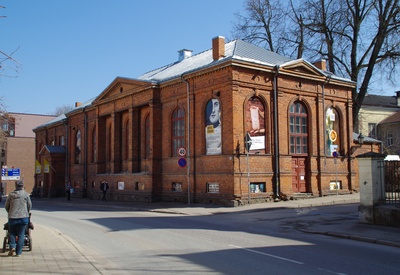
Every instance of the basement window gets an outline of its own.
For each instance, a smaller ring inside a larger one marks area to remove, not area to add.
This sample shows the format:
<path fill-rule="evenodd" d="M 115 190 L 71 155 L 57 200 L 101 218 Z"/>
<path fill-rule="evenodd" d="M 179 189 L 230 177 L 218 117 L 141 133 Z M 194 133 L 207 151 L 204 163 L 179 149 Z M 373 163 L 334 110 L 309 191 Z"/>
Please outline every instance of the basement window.
<path fill-rule="evenodd" d="M 342 189 L 341 184 L 342 186 L 341 181 L 331 181 L 330 184 L 330 190 L 338 190 Z"/>
<path fill-rule="evenodd" d="M 254 183 L 250 183 L 250 192 L 253 193 L 262 193 L 266 192 L 266 186 L 265 182 L 252 182 Z"/>
<path fill-rule="evenodd" d="M 173 182 L 172 185 L 172 191 L 175 192 L 182 192 L 182 183 L 178 182 Z"/>
<path fill-rule="evenodd" d="M 219 183 L 215 182 L 208 182 L 207 185 L 207 193 L 218 193 L 220 192 L 220 188 Z"/>

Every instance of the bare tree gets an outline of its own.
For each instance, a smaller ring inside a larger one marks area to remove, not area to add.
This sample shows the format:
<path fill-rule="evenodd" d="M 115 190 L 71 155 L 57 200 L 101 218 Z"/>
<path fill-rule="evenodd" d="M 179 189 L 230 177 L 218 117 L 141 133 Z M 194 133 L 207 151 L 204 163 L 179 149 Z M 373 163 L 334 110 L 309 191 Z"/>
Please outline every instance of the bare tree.
<path fill-rule="evenodd" d="M 72 110 L 75 107 L 68 105 L 61 105 L 63 106 L 56 107 L 55 112 L 54 110 L 54 115 L 58 116 L 66 113 Z"/>
<path fill-rule="evenodd" d="M 338 75 L 349 78 L 357 83 L 357 88 L 352 92 L 353 106 L 353 120 L 355 128 L 357 128 L 357 119 L 359 111 L 370 84 L 374 76 L 374 72 L 379 68 L 379 73 L 384 74 L 390 79 L 398 69 L 398 62 L 400 58 L 400 13 L 399 0 L 310 0 L 300 1 L 292 0 L 280 1 L 280 7 L 286 4 L 290 9 L 280 13 L 278 17 L 274 16 L 273 7 L 276 1 L 272 0 L 247 0 L 245 6 L 246 15 L 238 15 L 238 24 L 234 25 L 233 36 L 262 45 L 260 40 L 264 39 L 268 49 L 283 54 L 291 52 L 291 57 L 298 58 L 302 56 L 311 59 L 323 58 L 327 59 L 329 71 Z M 280 32 L 274 33 L 276 25 L 280 25 Z M 278 46 L 272 47 L 268 45 L 285 45 L 286 49 L 282 49 Z M 264 37 L 258 33 L 265 31 Z M 253 22 L 262 22 L 266 24 L 257 24 Z M 273 31 L 270 35 L 266 30 Z"/>
<path fill-rule="evenodd" d="M 4 144 L 6 140 L 6 138 L 8 134 L 6 127 L 7 127 L 9 119 L 9 116 L 4 105 L 4 102 L 1 96 L 0 99 L 0 150 L 3 149 Z"/>
<path fill-rule="evenodd" d="M 12 77 L 16 77 L 21 67 L 21 65 L 18 61 L 13 58 L 14 53 L 19 49 L 19 47 L 11 53 L 7 53 L 1 50 L 0 51 L 0 78 L 1 76 Z M 7 16 L 0 16 L 0 18 L 4 18 Z M 0 6 L 0 8 L 5 8 L 4 6 Z"/>
<path fill-rule="evenodd" d="M 256 0 L 249 0 L 245 2 L 244 9 L 247 15 L 241 15 L 240 13 L 236 13 L 237 23 L 234 23 L 234 30 L 233 35 L 241 38 L 246 41 L 259 45 L 267 49 L 278 53 L 284 51 L 286 47 L 282 44 L 283 38 L 281 35 L 285 32 L 285 23 L 286 12 L 282 5 L 281 1 L 277 0 L 268 1 Z"/>

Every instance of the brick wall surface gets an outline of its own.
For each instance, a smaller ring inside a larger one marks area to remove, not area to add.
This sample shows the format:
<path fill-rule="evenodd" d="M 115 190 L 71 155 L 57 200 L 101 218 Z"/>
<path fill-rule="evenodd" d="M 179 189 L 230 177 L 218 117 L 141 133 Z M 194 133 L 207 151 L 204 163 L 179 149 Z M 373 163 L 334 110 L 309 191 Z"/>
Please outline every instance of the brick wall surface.
<path fill-rule="evenodd" d="M 289 75 L 289 71 L 277 75 L 274 70 L 260 70 L 237 66 L 225 66 L 186 76 L 189 85 L 180 79 L 167 82 L 155 87 L 135 80 L 118 79 L 106 90 L 83 112 L 75 112 L 68 117 L 68 126 L 58 125 L 36 132 L 36 143 L 42 145 L 61 135 L 68 135 L 67 152 L 68 167 L 65 178 L 70 180 L 77 190 L 76 194 L 98 198 L 100 191 L 97 186 L 104 179 L 111 183 L 109 197 L 116 200 L 154 201 L 158 200 L 186 202 L 188 198 L 188 185 L 190 199 L 196 202 L 219 203 L 229 205 L 236 205 L 249 198 L 249 182 L 265 185 L 265 192 L 251 193 L 250 199 L 255 202 L 271 200 L 277 193 L 278 182 L 280 190 L 279 196 L 289 197 L 294 195 L 293 182 L 293 156 L 290 151 L 289 136 L 289 106 L 297 101 L 302 102 L 307 109 L 308 129 L 308 154 L 303 156 L 306 160 L 305 171 L 306 192 L 315 195 L 323 195 L 331 193 L 331 182 L 336 180 L 342 183 L 341 193 L 351 192 L 358 189 L 356 177 L 356 165 L 350 152 L 352 141 L 351 87 L 337 83 L 324 83 L 325 79 L 319 77 L 305 77 L 306 71 Z M 246 108 L 248 100 L 253 97 L 260 99 L 265 109 L 265 149 L 251 151 L 247 157 L 244 141 L 249 118 Z M 206 155 L 205 127 L 205 110 L 207 102 L 213 98 L 219 99 L 221 112 L 222 151 L 220 155 Z M 333 106 L 338 112 L 340 119 L 339 135 L 341 148 L 341 157 L 335 161 L 332 156 L 325 156 L 324 148 L 325 136 L 323 130 L 325 109 Z M 179 156 L 173 156 L 171 141 L 172 131 L 171 116 L 178 107 L 185 111 L 185 141 L 187 166 L 181 168 L 178 164 Z M 75 163 L 75 139 L 78 128 L 81 132 L 82 143 L 81 162 Z M 150 120 L 150 155 L 145 158 L 145 120 L 148 116 Z M 274 125 L 274 77 L 278 77 L 277 88 L 277 134 Z M 206 188 L 214 183 L 212 192 Z M 123 191 L 117 188 L 124 182 Z M 186 138 L 190 131 L 190 145 Z M 275 144 L 276 133 L 279 143 Z M 189 109 L 187 104 L 189 92 Z M 279 177 L 276 170 L 279 166 Z M 279 151 L 279 157 L 274 156 Z"/>

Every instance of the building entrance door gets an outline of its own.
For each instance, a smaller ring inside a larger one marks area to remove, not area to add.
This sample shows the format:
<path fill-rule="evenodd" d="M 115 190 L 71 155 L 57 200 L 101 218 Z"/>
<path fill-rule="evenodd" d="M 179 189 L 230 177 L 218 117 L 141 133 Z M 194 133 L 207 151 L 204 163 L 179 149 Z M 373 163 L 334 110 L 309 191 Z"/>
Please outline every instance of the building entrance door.
<path fill-rule="evenodd" d="M 307 192 L 306 183 L 306 158 L 302 157 L 292 157 L 292 185 L 293 193 L 303 193 Z"/>

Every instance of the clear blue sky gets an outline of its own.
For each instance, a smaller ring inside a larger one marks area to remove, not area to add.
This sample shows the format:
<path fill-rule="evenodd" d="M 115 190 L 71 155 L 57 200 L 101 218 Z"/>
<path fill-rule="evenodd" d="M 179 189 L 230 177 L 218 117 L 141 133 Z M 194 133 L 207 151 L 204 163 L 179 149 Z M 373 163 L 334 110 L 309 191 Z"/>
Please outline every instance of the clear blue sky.
<path fill-rule="evenodd" d="M 0 0 L 0 5 L 6 8 L 0 10 L 0 16 L 7 16 L 0 19 L 0 50 L 9 53 L 18 49 L 13 56 L 22 66 L 16 77 L 0 76 L 0 96 L 9 112 L 44 114 L 53 113 L 58 106 L 74 106 L 75 102 L 84 102 L 98 95 L 118 76 L 134 78 L 146 72 L 177 61 L 179 49 L 190 49 L 195 54 L 211 48 L 211 38 L 222 34 L 229 41 L 235 20 L 234 12 L 242 11 L 244 0 L 35 0 Z M 386 80 L 378 80 L 376 93 L 394 96 L 395 87 L 383 88 Z"/>
<path fill-rule="evenodd" d="M 6 106 L 7 111 L 24 113 L 45 114 L 53 113 L 56 108 L 65 105 L 73 106 L 76 101 L 84 102 L 98 95 L 118 76 L 134 78 L 146 72 L 176 61 L 178 57 L 178 50 L 189 49 L 195 54 L 211 48 L 211 41 L 213 37 L 220 35 L 230 38 L 235 13 L 243 8 L 243 0 L 107 0 L 2 0 L 0 4 L 6 8 L 0 10 L 0 15 L 7 17 L 0 19 L 0 50 L 9 53 L 19 48 L 13 57 L 23 65 L 16 77 L 0 76 L 0 95 Z"/>

